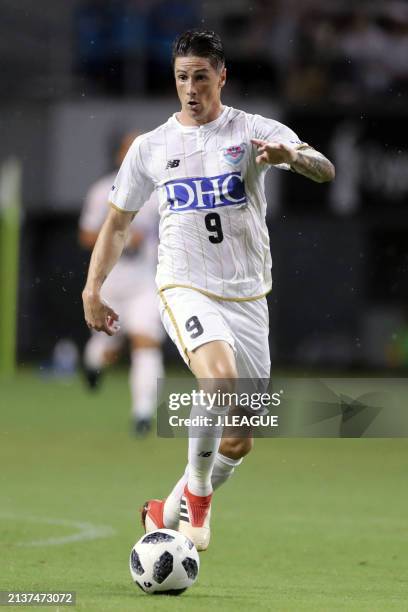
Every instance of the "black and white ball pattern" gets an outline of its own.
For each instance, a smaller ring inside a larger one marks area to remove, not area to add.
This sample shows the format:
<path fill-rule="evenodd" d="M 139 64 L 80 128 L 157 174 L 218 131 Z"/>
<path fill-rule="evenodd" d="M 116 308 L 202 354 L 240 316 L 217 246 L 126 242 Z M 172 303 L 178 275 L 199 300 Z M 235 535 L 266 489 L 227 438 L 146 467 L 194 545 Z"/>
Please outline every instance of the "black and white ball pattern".
<path fill-rule="evenodd" d="M 199 557 L 196 548 L 188 538 L 176 531 L 165 529 L 161 529 L 144 535 L 134 546 L 131 551 L 129 563 L 130 571 L 134 581 L 144 592 L 152 594 L 180 595 L 196 581 L 199 570 Z"/>

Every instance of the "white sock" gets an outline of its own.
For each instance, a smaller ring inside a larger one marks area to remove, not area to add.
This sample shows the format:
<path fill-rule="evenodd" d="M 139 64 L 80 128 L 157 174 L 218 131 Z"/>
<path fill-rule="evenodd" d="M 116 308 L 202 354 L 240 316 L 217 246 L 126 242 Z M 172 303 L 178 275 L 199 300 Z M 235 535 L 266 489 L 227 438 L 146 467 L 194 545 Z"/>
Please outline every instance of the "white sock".
<path fill-rule="evenodd" d="M 86 344 L 84 351 L 83 357 L 84 361 L 86 367 L 92 370 L 101 370 L 104 366 L 104 354 L 105 350 L 101 343 L 99 342 L 99 338 L 93 334 L 90 338 Z"/>
<path fill-rule="evenodd" d="M 216 460 L 213 468 L 212 477 L 212 486 L 214 491 L 224 484 L 227 480 L 231 478 L 235 470 L 235 467 L 239 466 L 242 462 L 244 458 L 236 459 L 232 459 L 221 454 L 217 452 Z"/>
<path fill-rule="evenodd" d="M 212 425 L 204 424 L 201 426 L 191 426 L 189 432 L 188 455 L 188 478 L 187 483 L 189 491 L 194 495 L 201 496 L 206 496 L 212 493 L 211 475 L 222 436 L 223 426 L 217 425 L 218 415 L 224 413 L 229 409 L 216 407 L 215 410 L 208 410 L 205 402 L 193 407 L 190 416 L 192 418 L 197 417 L 212 418 Z"/>
<path fill-rule="evenodd" d="M 180 501 L 186 484 L 188 480 L 188 464 L 183 475 L 176 484 L 164 503 L 163 518 L 163 522 L 166 528 L 173 529 L 177 529 L 179 523 Z"/>
<path fill-rule="evenodd" d="M 131 353 L 131 365 L 129 377 L 132 399 L 132 416 L 138 420 L 143 419 L 149 420 L 153 417 L 157 402 L 157 379 L 163 377 L 163 367 L 161 350 L 156 347 L 149 348 L 133 349 Z"/>
<path fill-rule="evenodd" d="M 188 480 L 188 476 L 189 466 L 187 465 L 184 474 L 177 483 L 166 500 L 164 507 L 164 523 L 167 528 L 177 528 L 179 519 L 180 505 L 180 500 Z M 235 460 L 227 457 L 218 452 L 216 456 L 211 477 L 211 484 L 214 491 L 221 486 L 233 475 L 235 468 L 242 463 L 243 458 Z"/>

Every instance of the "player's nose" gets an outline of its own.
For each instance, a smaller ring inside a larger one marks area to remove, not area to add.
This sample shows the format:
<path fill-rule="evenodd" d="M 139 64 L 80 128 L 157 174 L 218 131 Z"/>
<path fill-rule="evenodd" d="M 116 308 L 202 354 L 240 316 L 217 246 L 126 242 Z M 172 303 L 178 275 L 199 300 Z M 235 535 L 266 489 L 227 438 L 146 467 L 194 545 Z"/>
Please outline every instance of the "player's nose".
<path fill-rule="evenodd" d="M 196 92 L 195 87 L 192 80 L 190 79 L 187 83 L 186 92 L 188 97 L 194 98 L 196 96 Z"/>

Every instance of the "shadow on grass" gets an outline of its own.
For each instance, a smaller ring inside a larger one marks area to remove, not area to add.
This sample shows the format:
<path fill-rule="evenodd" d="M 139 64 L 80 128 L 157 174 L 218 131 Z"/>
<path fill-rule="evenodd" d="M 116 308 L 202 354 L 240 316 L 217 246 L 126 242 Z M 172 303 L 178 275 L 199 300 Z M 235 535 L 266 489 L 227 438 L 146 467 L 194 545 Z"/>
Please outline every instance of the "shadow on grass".
<path fill-rule="evenodd" d="M 109 595 L 114 597 L 116 595 L 133 599 L 136 597 L 138 601 L 142 598 L 147 602 L 149 601 L 156 602 L 160 600 L 173 601 L 179 602 L 187 599 L 204 600 L 243 600 L 248 600 L 255 601 L 259 596 L 264 602 L 269 591 L 272 598 L 273 593 L 273 589 L 266 587 L 260 587 L 247 592 L 245 594 L 228 592 L 224 589 L 222 593 L 203 593 L 193 587 L 178 597 L 167 595 L 158 595 L 160 594 L 151 595 L 135 590 L 133 593 L 129 591 L 118 593 L 109 593 Z"/>

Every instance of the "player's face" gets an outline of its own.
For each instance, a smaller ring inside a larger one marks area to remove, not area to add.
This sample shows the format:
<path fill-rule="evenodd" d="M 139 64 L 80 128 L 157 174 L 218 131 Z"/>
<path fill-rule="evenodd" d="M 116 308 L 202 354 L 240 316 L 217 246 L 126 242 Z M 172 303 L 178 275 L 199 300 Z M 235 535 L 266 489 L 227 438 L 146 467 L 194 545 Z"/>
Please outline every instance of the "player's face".
<path fill-rule="evenodd" d="M 194 56 L 188 56 L 186 57 L 177 57 L 175 61 L 175 76 L 177 92 L 181 103 L 181 109 L 180 118 L 183 123 L 193 125 L 200 125 L 211 121 L 217 118 L 221 111 L 221 102 L 220 98 L 221 90 L 225 83 L 226 77 L 226 69 L 224 68 L 217 70 L 213 67 L 208 59 Z"/>

